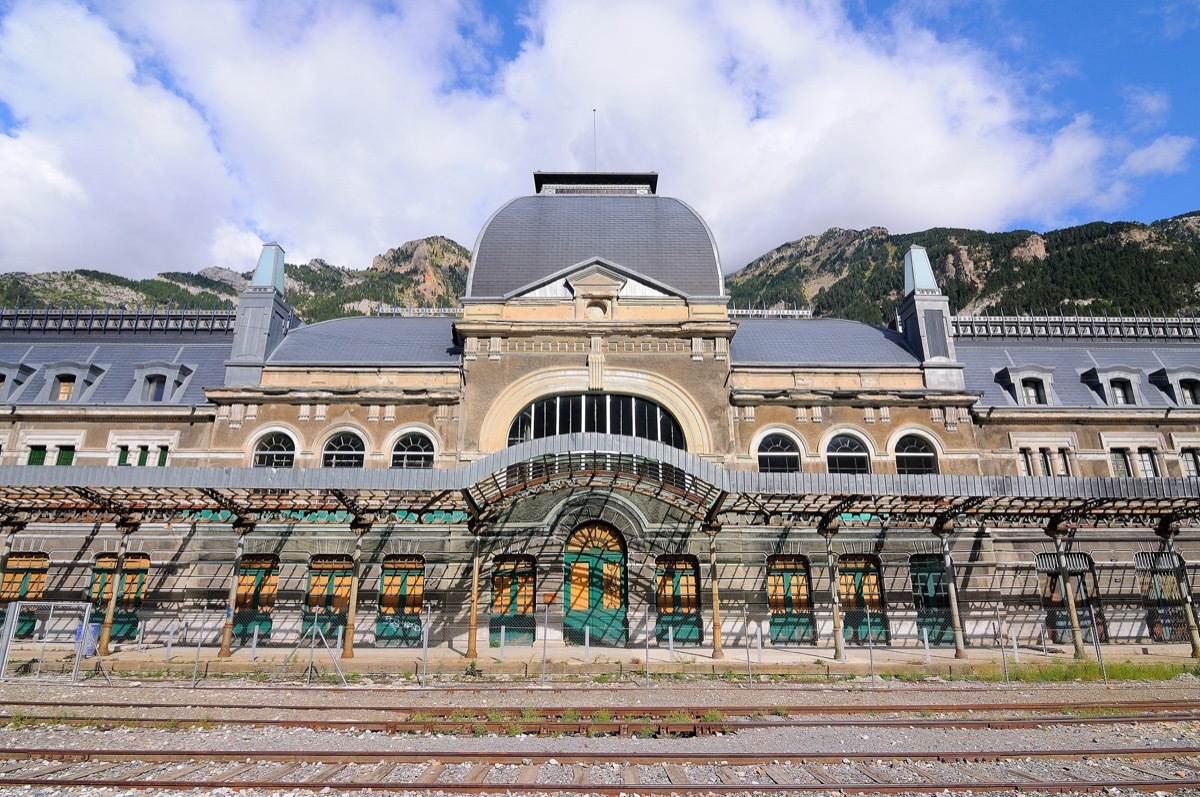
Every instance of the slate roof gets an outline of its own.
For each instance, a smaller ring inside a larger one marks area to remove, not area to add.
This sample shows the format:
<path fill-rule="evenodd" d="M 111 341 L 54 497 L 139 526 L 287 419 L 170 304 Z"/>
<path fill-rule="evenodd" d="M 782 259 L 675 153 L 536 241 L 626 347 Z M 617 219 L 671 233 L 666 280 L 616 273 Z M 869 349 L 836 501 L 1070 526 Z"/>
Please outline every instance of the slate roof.
<path fill-rule="evenodd" d="M 461 351 L 454 343 L 453 318 L 372 316 L 333 319 L 291 330 L 268 359 L 269 365 L 458 365 Z"/>
<path fill-rule="evenodd" d="M 1140 406 L 1159 408 L 1176 406 L 1170 397 L 1149 377 L 1166 369 L 1181 368 L 1200 369 L 1200 348 L 1194 343 L 1149 342 L 1141 343 L 1130 341 L 1109 343 L 1090 341 L 1057 340 L 1052 342 L 1040 340 L 974 341 L 958 339 L 955 344 L 957 359 L 965 365 L 964 375 L 967 391 L 982 393 L 978 407 L 1014 407 L 1017 402 L 996 375 L 1005 368 L 1032 365 L 1053 369 L 1052 385 L 1058 406 L 1088 408 L 1107 406 L 1106 402 L 1082 377 L 1093 369 L 1119 365 L 1140 371 L 1137 387 L 1142 400 Z"/>
<path fill-rule="evenodd" d="M 10 384 L 5 392 L 5 404 L 23 404 L 47 401 L 43 389 L 57 374 L 46 365 L 69 362 L 96 367 L 102 371 L 90 391 L 79 390 L 80 395 L 69 403 L 82 406 L 144 403 L 128 399 L 133 389 L 136 369 L 139 364 L 162 362 L 185 366 L 192 372 L 180 393 L 172 398 L 169 404 L 188 405 L 208 404 L 202 388 L 223 384 L 225 362 L 231 354 L 233 333 L 185 332 L 63 332 L 38 330 L 30 332 L 6 332 L 0 336 L 0 362 L 7 366 L 25 366 L 33 370 L 23 383 L 15 388 Z"/>
<path fill-rule="evenodd" d="M 465 296 L 499 298 L 577 264 L 599 257 L 663 284 L 685 296 L 708 297 L 724 296 L 724 286 L 715 242 L 706 224 L 695 211 L 678 199 L 648 195 L 609 196 L 603 195 L 542 195 L 516 198 L 495 212 L 483 228 L 475 245 Z"/>
<path fill-rule="evenodd" d="M 735 365 L 853 365 L 918 366 L 920 361 L 906 348 L 902 336 L 890 330 L 849 320 L 821 318 L 817 319 L 747 319 L 741 321 L 730 346 L 731 362 Z"/>

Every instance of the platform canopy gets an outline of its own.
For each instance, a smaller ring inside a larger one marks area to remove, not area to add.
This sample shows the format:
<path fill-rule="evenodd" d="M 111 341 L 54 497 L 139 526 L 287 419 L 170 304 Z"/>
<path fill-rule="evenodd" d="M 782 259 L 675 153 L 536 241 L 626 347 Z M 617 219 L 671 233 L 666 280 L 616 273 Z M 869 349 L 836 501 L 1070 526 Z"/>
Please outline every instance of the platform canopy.
<path fill-rule="evenodd" d="M 870 525 L 925 528 L 970 525 L 1154 527 L 1172 523 L 1199 524 L 1200 483 L 1195 479 L 858 475 L 795 473 L 786 474 L 731 470 L 661 443 L 601 434 L 571 434 L 542 439 L 510 447 L 455 469 L 337 469 L 66 467 L 0 466 L 0 522 L 7 524 L 69 522 L 188 522 L 429 524 L 440 523 L 485 524 L 498 520 L 514 503 L 538 493 L 569 490 L 613 490 L 642 494 L 668 503 L 684 516 L 715 527 Z"/>

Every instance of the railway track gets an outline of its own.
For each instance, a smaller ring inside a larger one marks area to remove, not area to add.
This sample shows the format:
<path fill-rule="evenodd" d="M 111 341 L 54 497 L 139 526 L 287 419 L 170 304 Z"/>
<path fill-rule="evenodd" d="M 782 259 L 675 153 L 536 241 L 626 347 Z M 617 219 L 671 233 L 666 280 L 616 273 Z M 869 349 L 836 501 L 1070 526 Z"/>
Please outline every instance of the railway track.
<path fill-rule="evenodd" d="M 1113 789 L 1156 791 L 1200 788 L 1200 748 L 1157 749 L 1150 748 L 1040 752 L 930 752 L 899 757 L 887 752 L 798 756 L 784 752 L 712 756 L 691 754 L 631 753 L 604 755 L 501 753 L 482 755 L 451 751 L 415 754 L 279 753 L 264 751 L 142 751 L 70 752 L 46 749 L 16 749 L 0 752 L 0 787 L 44 787 L 61 789 L 81 786 L 173 790 L 209 788 L 277 790 L 394 791 L 482 794 L 486 793 L 715 794 L 751 791 L 757 792 L 928 793 L 950 791 L 1086 792 Z"/>
<path fill-rule="evenodd" d="M 1018 729 L 1056 725 L 1097 726 L 1114 724 L 1200 722 L 1200 702 L 1184 700 L 1073 703 L 1068 713 L 1059 702 L 973 703 L 932 711 L 928 705 L 866 706 L 859 705 L 805 706 L 727 706 L 689 711 L 668 707 L 557 708 L 502 707 L 456 709 L 452 711 L 407 707 L 355 707 L 344 705 L 249 704 L 241 702 L 209 702 L 199 705 L 170 702 L 9 700 L 0 705 L 0 721 L 77 726 L 104 729 L 120 727 L 173 728 L 214 724 L 213 712 L 223 712 L 219 724 L 243 727 L 265 726 L 335 731 L 347 730 L 403 733 L 564 735 L 597 735 L 673 737 L 702 736 L 761 728 L 859 727 L 864 728 L 912 727 L 970 729 Z"/>

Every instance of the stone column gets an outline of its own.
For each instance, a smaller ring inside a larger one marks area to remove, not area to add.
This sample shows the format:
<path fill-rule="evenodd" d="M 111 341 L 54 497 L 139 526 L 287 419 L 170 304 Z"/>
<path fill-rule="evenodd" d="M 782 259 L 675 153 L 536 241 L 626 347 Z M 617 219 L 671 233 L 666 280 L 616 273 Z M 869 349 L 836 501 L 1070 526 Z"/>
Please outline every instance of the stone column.
<path fill-rule="evenodd" d="M 217 655 L 220 659 L 232 656 L 232 642 L 234 622 L 234 616 L 236 609 L 241 565 L 244 555 L 246 534 L 254 529 L 254 523 L 236 518 L 233 524 L 233 529 L 238 535 L 234 561 L 229 583 L 225 621 L 222 630 L 221 645 Z"/>
<path fill-rule="evenodd" d="M 844 655 L 844 641 L 842 631 L 842 622 L 840 606 L 839 573 L 832 546 L 832 539 L 837 534 L 838 522 L 835 518 L 822 521 L 818 528 L 818 533 L 825 538 L 827 561 L 830 577 L 830 587 L 833 631 L 834 652 L 835 658 L 840 660 Z"/>
<path fill-rule="evenodd" d="M 115 568 L 110 580 L 111 588 L 111 594 L 107 605 L 99 639 L 97 651 L 100 656 L 107 656 L 110 652 L 110 644 L 116 608 L 123 592 L 123 570 L 129 535 L 138 530 L 140 524 L 124 520 L 117 520 L 116 527 L 120 535 Z"/>
<path fill-rule="evenodd" d="M 955 569 L 951 553 L 950 537 L 954 532 L 952 521 L 940 521 L 934 528 L 934 533 L 940 540 L 951 617 L 955 648 L 955 659 L 966 659 L 965 640 L 959 607 Z"/>
<path fill-rule="evenodd" d="M 470 607 L 466 659 L 478 659 L 477 646 L 479 598 L 480 563 L 480 543 L 478 531 L 473 522 L 469 529 L 473 539 L 472 577 L 471 586 Z"/>
<path fill-rule="evenodd" d="M 1061 586 L 1071 625 L 1074 649 L 1074 658 L 1081 660 L 1085 658 L 1085 647 L 1076 604 L 1074 587 L 1071 581 L 1066 558 L 1062 542 L 1062 536 L 1065 530 L 1059 521 L 1052 521 L 1046 528 L 1045 533 L 1052 538 L 1055 549 Z"/>
<path fill-rule="evenodd" d="M 361 565 L 361 558 L 365 535 L 371 530 L 372 526 L 370 522 L 356 520 L 351 525 L 351 531 L 355 533 L 356 537 L 355 545 L 352 557 L 352 578 L 350 588 L 349 603 L 347 609 L 347 620 L 343 640 L 342 659 L 354 658 L 354 638 L 356 627 L 356 621 Z"/>
<path fill-rule="evenodd" d="M 1184 614 L 1189 633 L 1193 658 L 1200 658 L 1200 635 L 1191 598 L 1191 591 L 1185 565 L 1177 554 L 1174 539 L 1179 531 L 1179 524 L 1165 517 L 1158 525 L 1155 534 L 1165 541 L 1172 563 L 1182 596 Z"/>
<path fill-rule="evenodd" d="M 724 659 L 722 640 L 720 605 L 719 600 L 717 534 L 720 527 L 714 524 L 706 526 L 705 530 L 709 537 L 710 581 L 713 623 L 712 640 L 712 659 Z"/>

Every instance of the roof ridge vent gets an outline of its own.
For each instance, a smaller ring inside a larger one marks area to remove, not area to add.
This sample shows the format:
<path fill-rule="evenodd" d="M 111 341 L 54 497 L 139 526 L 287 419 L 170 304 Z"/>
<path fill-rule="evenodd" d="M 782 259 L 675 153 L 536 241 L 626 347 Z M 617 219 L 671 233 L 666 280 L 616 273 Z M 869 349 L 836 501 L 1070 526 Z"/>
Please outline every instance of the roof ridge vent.
<path fill-rule="evenodd" d="M 657 172 L 544 172 L 538 171 L 534 173 L 535 192 L 540 195 L 586 194 L 591 195 L 653 195 L 657 193 Z"/>

